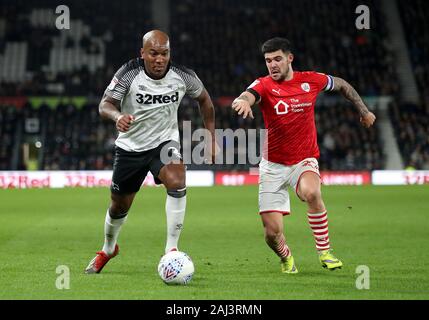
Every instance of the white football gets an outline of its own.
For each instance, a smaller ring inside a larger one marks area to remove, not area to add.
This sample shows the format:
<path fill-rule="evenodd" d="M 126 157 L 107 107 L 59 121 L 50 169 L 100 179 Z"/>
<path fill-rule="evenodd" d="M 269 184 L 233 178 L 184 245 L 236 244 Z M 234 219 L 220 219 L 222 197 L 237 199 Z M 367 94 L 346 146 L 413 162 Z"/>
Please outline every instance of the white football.
<path fill-rule="evenodd" d="M 161 259 L 158 265 L 158 271 L 159 275 L 163 281 L 167 284 L 173 284 L 184 285 L 188 284 L 191 280 L 193 276 L 194 272 L 194 265 L 190 257 L 186 253 L 179 251 L 171 251 L 164 255 Z"/>

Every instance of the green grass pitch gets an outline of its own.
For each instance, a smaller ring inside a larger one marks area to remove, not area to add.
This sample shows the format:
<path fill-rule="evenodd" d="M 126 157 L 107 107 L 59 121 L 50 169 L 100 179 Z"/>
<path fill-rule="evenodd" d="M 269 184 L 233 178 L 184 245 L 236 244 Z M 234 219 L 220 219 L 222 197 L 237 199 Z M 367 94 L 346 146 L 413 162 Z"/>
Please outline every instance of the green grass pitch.
<path fill-rule="evenodd" d="M 159 279 L 156 268 L 165 244 L 165 191 L 161 188 L 143 188 L 137 196 L 119 238 L 120 254 L 108 264 L 100 275 L 85 275 L 83 271 L 89 261 L 102 246 L 104 218 L 109 199 L 109 189 L 56 189 L 0 190 L 0 299 L 256 299 L 429 299 L 429 232 L 429 186 L 399 186 L 323 187 L 324 199 L 328 209 L 331 243 L 337 256 L 343 260 L 344 266 L 341 270 L 329 271 L 322 268 L 318 262 L 311 233 L 305 216 L 306 208 L 291 191 L 292 215 L 284 218 L 287 241 L 295 258 L 299 273 L 295 275 L 281 274 L 278 259 L 265 244 L 262 226 L 257 211 L 257 186 L 233 187 L 189 188 L 187 213 L 179 247 L 192 257 L 197 270 L 191 283 L 186 287 L 167 286 Z M 70 289 L 56 289 L 56 267 L 65 264 L 70 270 Z M 361 265 L 369 266 L 369 289 L 356 289 L 356 280 L 359 276 L 355 269 Z"/>

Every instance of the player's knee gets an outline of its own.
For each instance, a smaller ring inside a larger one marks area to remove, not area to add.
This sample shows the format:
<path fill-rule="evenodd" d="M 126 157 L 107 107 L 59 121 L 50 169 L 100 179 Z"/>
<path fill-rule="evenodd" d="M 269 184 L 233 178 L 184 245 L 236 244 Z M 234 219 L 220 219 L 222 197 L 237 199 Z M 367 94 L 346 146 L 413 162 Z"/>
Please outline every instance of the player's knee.
<path fill-rule="evenodd" d="M 181 198 L 185 196 L 186 194 L 186 187 L 182 188 L 174 189 L 168 189 L 167 192 L 168 195 L 175 198 Z"/>
<path fill-rule="evenodd" d="M 112 218 L 117 219 L 126 216 L 131 206 L 132 200 L 131 200 L 124 196 L 120 196 L 112 194 L 111 199 L 111 204 L 109 208 L 109 214 Z"/>
<path fill-rule="evenodd" d="M 307 189 L 309 190 L 304 190 L 301 195 L 304 201 L 311 203 L 315 203 L 321 200 L 321 191 L 318 189 Z"/>
<path fill-rule="evenodd" d="M 126 216 L 129 210 L 130 206 L 124 203 L 115 203 L 113 201 L 109 208 L 109 216 L 110 214 L 111 218 L 116 219 L 122 218 Z"/>
<path fill-rule="evenodd" d="M 166 192 L 168 192 L 171 190 L 178 190 L 185 189 L 186 191 L 185 179 L 179 175 L 177 176 L 173 176 L 168 179 L 164 184 L 166 187 L 168 191 Z"/>
<path fill-rule="evenodd" d="M 280 229 L 274 228 L 266 228 L 265 231 L 265 240 L 270 243 L 277 243 L 279 239 L 280 239 L 282 235 L 282 231 Z"/>
<path fill-rule="evenodd" d="M 167 190 L 177 189 L 185 188 L 186 172 L 183 165 L 177 166 L 179 165 L 167 165 L 162 168 L 158 177 L 162 182 Z"/>

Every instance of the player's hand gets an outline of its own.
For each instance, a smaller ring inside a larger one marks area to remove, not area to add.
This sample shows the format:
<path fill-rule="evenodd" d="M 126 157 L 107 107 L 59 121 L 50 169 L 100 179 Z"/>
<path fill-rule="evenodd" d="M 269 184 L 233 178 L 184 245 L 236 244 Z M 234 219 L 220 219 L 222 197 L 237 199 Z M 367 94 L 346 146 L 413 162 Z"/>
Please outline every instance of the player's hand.
<path fill-rule="evenodd" d="M 248 115 L 251 119 L 255 119 L 254 118 L 251 107 L 248 101 L 242 99 L 238 99 L 238 98 L 234 100 L 232 104 L 232 109 L 233 109 L 238 112 L 238 115 L 243 115 L 243 118 L 246 119 Z"/>
<path fill-rule="evenodd" d="M 372 126 L 376 119 L 375 115 L 371 112 L 369 112 L 362 116 L 361 115 L 360 121 L 364 127 L 368 128 Z"/>
<path fill-rule="evenodd" d="M 127 114 L 122 114 L 117 118 L 116 123 L 116 127 L 118 131 L 122 132 L 126 132 L 129 130 L 130 126 L 133 122 L 135 120 L 134 116 Z"/>

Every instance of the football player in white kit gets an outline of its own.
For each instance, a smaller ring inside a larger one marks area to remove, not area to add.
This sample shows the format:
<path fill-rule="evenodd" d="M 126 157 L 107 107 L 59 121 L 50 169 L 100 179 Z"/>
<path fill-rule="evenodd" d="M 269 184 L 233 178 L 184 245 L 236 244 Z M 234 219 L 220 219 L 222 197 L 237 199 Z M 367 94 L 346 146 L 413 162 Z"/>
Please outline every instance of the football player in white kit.
<path fill-rule="evenodd" d="M 149 171 L 153 174 L 156 183 L 165 185 L 167 193 L 166 205 L 167 227 L 167 237 L 165 253 L 178 249 L 178 241 L 183 226 L 186 204 L 185 166 L 181 158 L 177 114 L 178 107 L 185 94 L 195 99 L 199 104 L 205 128 L 210 131 L 212 139 L 210 148 L 211 156 L 210 160 L 214 160 L 214 140 L 215 114 L 212 101 L 202 82 L 193 71 L 182 66 L 178 66 L 170 62 L 170 47 L 169 38 L 163 31 L 153 30 L 143 35 L 143 46 L 141 50 L 141 57 L 132 60 L 122 66 L 116 73 L 106 90 L 99 106 L 100 115 L 115 122 L 119 135 L 115 142 L 115 156 L 111 188 L 111 202 L 106 214 L 104 231 L 105 237 L 104 246 L 90 262 L 84 272 L 89 273 L 99 273 L 110 259 L 116 256 L 119 251 L 117 240 L 121 227 L 125 221 L 134 198 Z M 162 152 L 167 152 L 166 159 L 173 160 L 164 164 Z"/>

